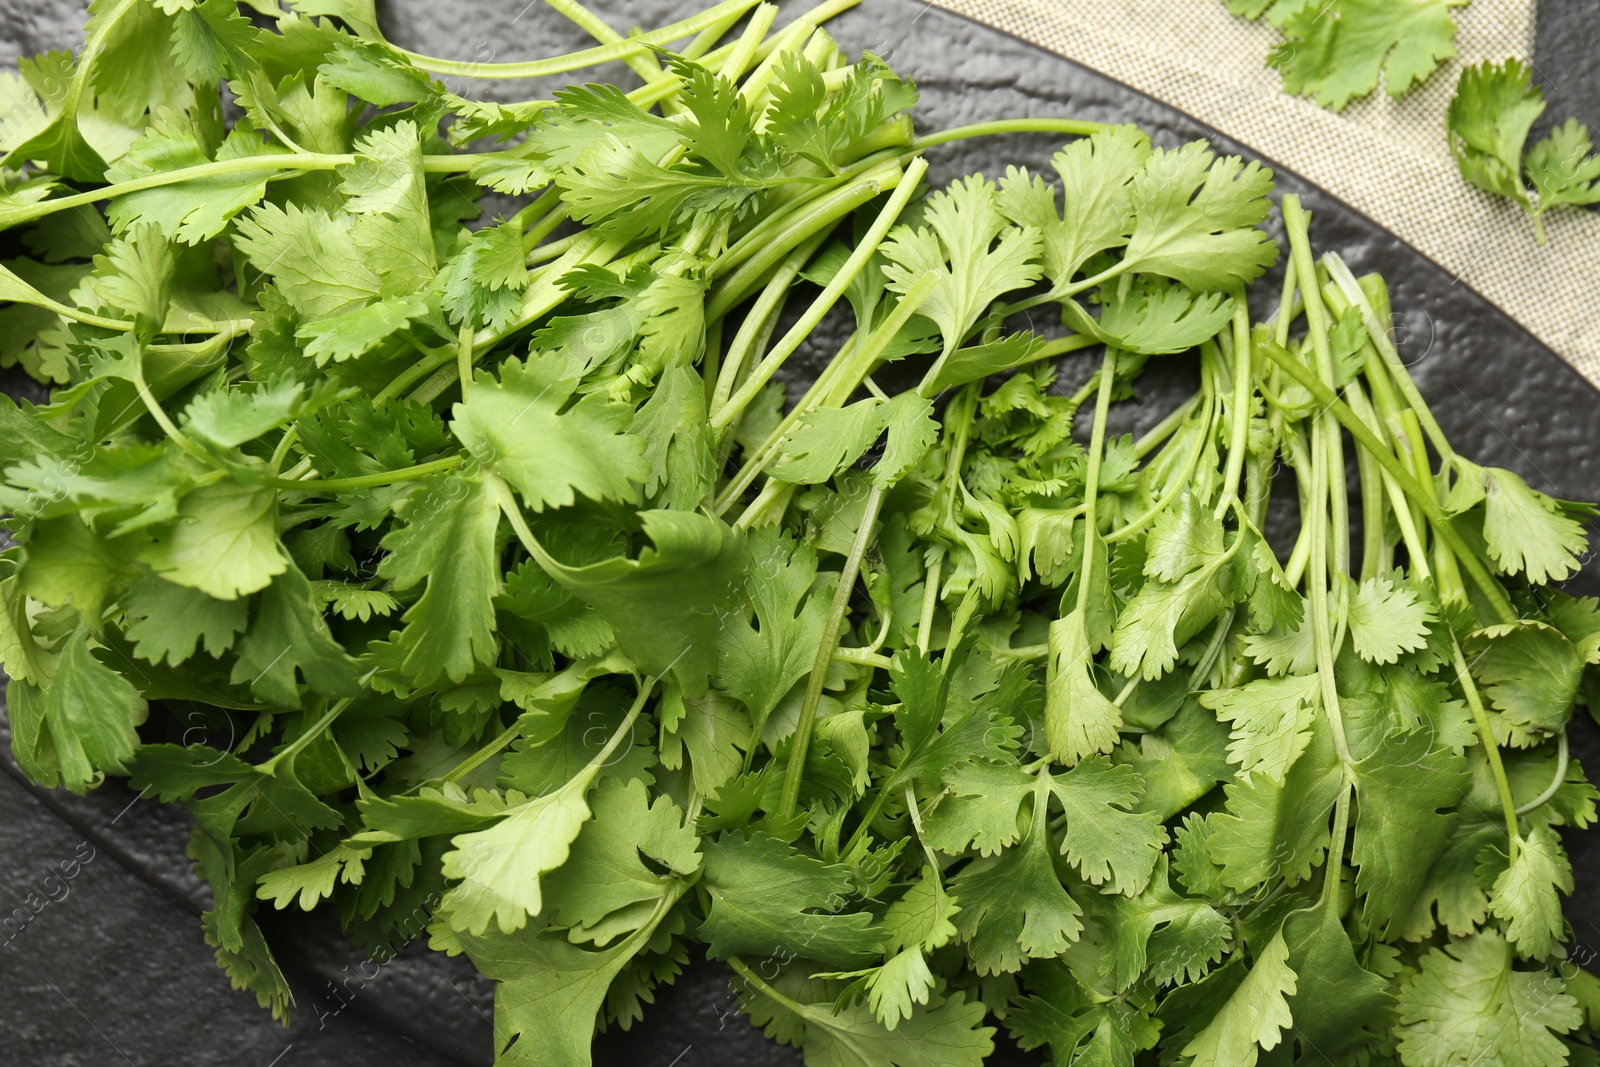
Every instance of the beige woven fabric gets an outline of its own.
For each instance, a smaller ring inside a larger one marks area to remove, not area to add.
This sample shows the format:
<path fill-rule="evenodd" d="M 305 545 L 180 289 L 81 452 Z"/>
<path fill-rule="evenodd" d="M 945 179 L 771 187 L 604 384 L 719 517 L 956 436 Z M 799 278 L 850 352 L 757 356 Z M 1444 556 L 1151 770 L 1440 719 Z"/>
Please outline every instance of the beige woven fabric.
<path fill-rule="evenodd" d="M 1400 102 L 1379 91 L 1337 115 L 1282 93 L 1279 75 L 1263 65 L 1278 31 L 1231 16 L 1222 0 L 933 0 L 936 5 L 1022 37 L 1152 95 L 1308 179 L 1376 220 L 1515 318 L 1592 381 L 1600 383 L 1600 214 L 1560 211 L 1548 215 L 1549 245 L 1540 249 L 1520 208 L 1472 188 L 1457 173 L 1444 136 L 1444 116 L 1462 66 L 1488 59 L 1531 58 L 1536 0 L 1478 0 L 1457 12 L 1459 57 Z"/>

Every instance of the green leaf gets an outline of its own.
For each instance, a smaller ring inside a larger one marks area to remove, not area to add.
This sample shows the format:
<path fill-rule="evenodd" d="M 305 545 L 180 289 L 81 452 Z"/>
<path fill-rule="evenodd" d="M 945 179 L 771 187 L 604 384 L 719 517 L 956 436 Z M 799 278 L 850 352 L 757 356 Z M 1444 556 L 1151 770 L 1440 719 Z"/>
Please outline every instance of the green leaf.
<path fill-rule="evenodd" d="M 1518 59 L 1508 59 L 1502 66 L 1489 62 L 1463 70 L 1446 118 L 1452 153 L 1462 174 L 1471 183 L 1493 194 L 1515 200 L 1526 208 L 1531 208 L 1522 176 L 1524 148 L 1532 126 L 1546 108 L 1541 89 L 1531 88 L 1531 70 Z"/>
<path fill-rule="evenodd" d="M 1246 165 L 1237 157 L 1216 158 L 1202 140 L 1173 151 L 1156 149 L 1131 184 L 1135 221 L 1121 267 L 1171 278 L 1196 291 L 1232 290 L 1254 280 L 1278 259 L 1277 245 L 1259 226 L 1271 212 L 1272 173 L 1256 161 Z"/>
<path fill-rule="evenodd" d="M 1106 951 L 1099 968 L 1120 992 L 1147 974 L 1158 984 L 1198 981 L 1223 955 L 1234 932 L 1228 920 L 1208 902 L 1186 898 L 1171 890 L 1167 860 L 1164 855 L 1158 862 L 1149 885 L 1137 896 L 1111 896 L 1104 899 L 1109 915 L 1105 925 Z"/>
<path fill-rule="evenodd" d="M 1507 868 L 1496 878 L 1490 897 L 1490 912 L 1507 922 L 1505 936 L 1516 948 L 1519 955 L 1534 960 L 1546 959 L 1557 947 L 1567 930 L 1559 894 L 1571 894 L 1574 887 L 1572 868 L 1554 831 L 1539 825 L 1513 843 L 1513 857 Z"/>
<path fill-rule="evenodd" d="M 1280 785 L 1264 775 L 1254 775 L 1226 785 L 1226 809 L 1208 815 L 1208 844 L 1212 858 L 1223 870 L 1222 883 L 1243 893 L 1271 879 L 1282 878 L 1292 885 L 1305 880 L 1322 859 L 1330 836 L 1328 817 L 1344 782 L 1325 721 L 1314 720 L 1312 740 Z"/>
<path fill-rule="evenodd" d="M 926 817 L 924 839 L 930 847 L 954 857 L 974 847 L 984 856 L 994 856 L 1017 842 L 1024 832 L 1018 820 L 1022 805 L 1035 787 L 1035 778 L 1014 765 L 975 761 L 960 764 L 946 771 L 944 779 L 951 790 Z"/>
<path fill-rule="evenodd" d="M 311 911 L 318 902 L 331 896 L 337 883 L 360 884 L 363 879 L 364 863 L 371 855 L 371 848 L 352 848 L 343 843 L 305 863 L 276 869 L 262 876 L 257 885 L 256 895 L 259 899 L 272 901 L 275 908 L 282 910 L 294 901 L 302 911 Z"/>
<path fill-rule="evenodd" d="M 484 228 L 471 235 L 440 271 L 439 278 L 443 294 L 441 303 L 454 323 L 468 322 L 504 329 L 521 310 L 521 294 L 531 283 L 520 234 L 514 226 L 501 225 Z"/>
<path fill-rule="evenodd" d="M 402 295 L 382 299 L 363 307 L 299 326 L 294 337 L 304 345 L 304 355 L 321 366 L 357 358 L 371 351 L 415 320 L 426 316 L 429 311 L 428 305 L 419 298 Z"/>
<path fill-rule="evenodd" d="M 881 953 L 887 936 L 868 913 L 834 914 L 846 901 L 851 882 L 849 869 L 802 855 L 784 843 L 757 831 L 748 837 L 728 833 L 701 841 L 706 863 L 702 883 L 710 895 L 710 906 L 700 931 L 710 956 L 787 952 L 828 966 L 847 967 L 868 963 Z"/>
<path fill-rule="evenodd" d="M 1069 144 L 1054 156 L 1052 163 L 1063 184 L 1064 204 L 1058 215 L 1054 190 L 1040 177 L 1009 167 L 999 187 L 998 207 L 1014 223 L 1036 229 L 1042 236 L 1043 272 L 1057 290 L 1068 288 L 1085 263 L 1096 254 L 1125 245 L 1131 232 L 1133 208 L 1130 183 L 1148 160 L 1151 150 L 1148 135 L 1131 124 L 1104 128 Z"/>
<path fill-rule="evenodd" d="M 653 510 L 638 513 L 645 535 L 654 543 L 633 559 L 617 557 L 584 566 L 568 566 L 545 554 L 539 561 L 551 576 L 596 610 L 615 630 L 622 648 L 645 671 L 659 676 L 670 668 L 691 697 L 704 693 L 706 679 L 716 668 L 718 616 L 731 608 L 744 584 L 744 556 L 742 540 L 720 521 L 696 513 Z"/>
<path fill-rule="evenodd" d="M 427 581 L 425 592 L 403 615 L 405 625 L 397 639 L 402 669 L 420 685 L 431 685 L 445 677 L 461 682 L 480 664 L 492 661 L 498 646 L 494 628 L 494 598 L 502 586 L 496 541 L 501 510 L 495 493 L 480 479 L 453 473 L 431 479 L 403 505 L 404 526 L 397 526 L 383 541 L 388 553 L 378 571 L 402 591 Z"/>
<path fill-rule="evenodd" d="M 1586 124 L 1577 119 L 1568 119 L 1528 151 L 1525 163 L 1528 175 L 1538 194 L 1538 213 L 1566 206 L 1580 207 L 1600 203 L 1600 155 L 1596 155 Z"/>
<path fill-rule="evenodd" d="M 357 216 L 350 229 L 351 239 L 368 266 L 375 269 L 381 281 L 380 291 L 385 297 L 416 292 L 431 283 L 437 267 L 429 201 L 418 129 L 412 121 L 401 121 L 387 127 L 371 129 L 355 146 L 355 162 L 338 170 L 341 192 L 346 196 L 346 208 Z"/>
<path fill-rule="evenodd" d="M 1353 645 L 1357 654 L 1370 663 L 1387 664 L 1395 662 L 1402 653 L 1413 652 L 1426 647 L 1430 626 L 1437 621 L 1429 605 L 1421 601 L 1415 592 L 1391 577 L 1379 576 L 1363 580 L 1350 600 L 1347 618 Z"/>
<path fill-rule="evenodd" d="M 1315 1050 L 1318 1055 L 1333 1058 L 1381 1038 L 1394 1019 L 1395 1000 L 1385 979 L 1358 964 L 1354 947 L 1334 908 L 1322 907 L 1293 913 L 1284 923 L 1282 934 L 1289 954 L 1288 962 L 1298 978 L 1294 995 L 1288 998 L 1294 1033 L 1304 1048 Z"/>
<path fill-rule="evenodd" d="M 232 646 L 237 635 L 245 629 L 248 619 L 247 602 L 243 600 L 219 600 L 198 591 L 152 576 L 132 580 L 122 601 L 125 618 L 125 632 L 140 657 L 156 664 L 166 662 L 175 667 L 190 658 L 201 644 L 209 655 L 217 657 Z"/>
<path fill-rule="evenodd" d="M 962 905 L 954 921 L 978 974 L 993 975 L 1014 972 L 1030 959 L 1050 959 L 1066 951 L 1082 933 L 1081 908 L 1059 881 L 1051 854 L 1047 805 L 1053 782 L 1041 773 L 1033 789 L 1033 803 L 1029 829 L 1021 841 L 996 858 L 974 860 L 958 874 L 950 889 Z"/>
<path fill-rule="evenodd" d="M 1455 32 L 1450 0 L 1336 0 L 1326 8 L 1307 3 L 1279 23 L 1290 40 L 1274 49 L 1268 63 L 1282 72 L 1285 92 L 1315 98 L 1319 104 L 1337 111 L 1376 88 L 1382 70 L 1389 95 L 1397 99 L 1428 78 L 1441 63 L 1457 55 L 1452 43 Z"/>
<path fill-rule="evenodd" d="M 843 468 L 855 462 L 882 434 L 884 426 L 880 402 L 872 397 L 841 408 L 816 409 L 802 416 L 799 425 L 785 437 L 769 469 L 774 478 L 796 484 L 816 484 L 829 481 Z"/>
<path fill-rule="evenodd" d="M 91 653 L 87 631 L 77 630 L 67 641 L 61 652 L 53 681 L 44 691 L 42 710 L 64 786 L 79 795 L 99 784 L 106 774 L 122 773 L 138 742 L 134 727 L 144 721 L 147 705 L 135 688 Z"/>
<path fill-rule="evenodd" d="M 1404 983 L 1400 996 L 1399 1050 L 1409 1066 L 1439 1067 L 1476 1062 L 1503 1064 L 1507 1067 L 1557 1067 L 1568 1062 L 1567 1048 L 1556 1035 L 1571 1032 L 1581 1025 L 1583 1014 L 1576 1000 L 1564 991 L 1562 980 L 1546 971 L 1515 971 L 1511 946 L 1492 929 L 1429 951 L 1421 961 L 1420 970 Z"/>
<path fill-rule="evenodd" d="M 1519 623 L 1490 627 L 1471 636 L 1467 645 L 1472 654 L 1470 665 L 1490 703 L 1503 714 L 1492 722 L 1511 744 L 1523 748 L 1561 730 L 1569 720 L 1584 670 L 1583 656 L 1558 629 L 1529 619 Z"/>
<path fill-rule="evenodd" d="M 1192 1058 L 1193 1067 L 1254 1067 L 1262 1050 L 1270 1052 L 1279 1045 L 1282 1031 L 1292 1025 L 1293 1020 L 1286 997 L 1296 993 L 1298 976 L 1288 963 L 1289 953 L 1283 935 L 1279 932 L 1257 956 L 1249 973 L 1209 1024 L 1183 1048 L 1182 1054 Z"/>
<path fill-rule="evenodd" d="M 1280 784 L 1311 740 L 1312 719 L 1320 705 L 1318 675 L 1257 679 L 1238 689 L 1212 690 L 1202 693 L 1199 698 L 1201 705 L 1215 711 L 1218 719 L 1232 724 L 1229 758 L 1248 774 L 1260 774 Z"/>
<path fill-rule="evenodd" d="M 1133 810 L 1143 792 L 1143 782 L 1131 767 L 1112 764 L 1106 757 L 1095 754 L 1064 774 L 1052 777 L 1047 771 L 1039 772 L 1067 816 L 1060 851 L 1091 885 L 1107 884 L 1107 890 L 1128 896 L 1141 892 L 1148 883 L 1168 835 L 1154 813 Z"/>
<path fill-rule="evenodd" d="M 486 374 L 478 376 L 466 391 L 466 400 L 453 407 L 452 431 L 485 467 L 500 475 L 516 489 L 526 505 L 534 511 L 570 505 L 579 493 L 595 500 L 632 501 L 648 473 L 642 440 L 627 432 L 629 412 L 599 392 L 591 392 L 567 408 L 578 383 L 558 360 L 533 356 L 525 363 L 514 359 L 505 361 L 498 381 Z"/>
<path fill-rule="evenodd" d="M 1456 817 L 1452 810 L 1466 795 L 1470 782 L 1466 761 L 1443 744 L 1430 729 L 1389 733 L 1353 764 L 1352 775 L 1358 804 L 1351 858 L 1358 869 L 1355 882 L 1356 892 L 1364 894 L 1363 921 L 1386 938 L 1407 918 L 1435 860 L 1445 852 Z"/>
<path fill-rule="evenodd" d="M 1577 554 L 1587 549 L 1587 537 L 1581 524 L 1564 512 L 1555 500 L 1528 487 L 1527 483 L 1515 473 L 1497 468 L 1476 468 L 1463 472 L 1463 480 L 1475 475 L 1482 478 L 1484 497 L 1483 533 L 1490 556 L 1502 574 L 1524 574 L 1533 585 L 1565 580 L 1579 569 Z"/>
<path fill-rule="evenodd" d="M 125 155 L 107 170 L 106 181 L 114 183 L 131 182 L 220 161 L 265 156 L 261 171 L 192 178 L 123 194 L 107 202 L 106 215 L 116 232 L 126 232 L 142 222 L 152 224 L 182 244 L 193 245 L 218 235 L 236 215 L 263 200 L 269 178 L 281 172 L 270 164 L 270 157 L 282 151 L 266 149 L 255 133 L 239 129 L 229 135 L 211 158 L 194 129 L 166 114 L 158 115 Z"/>
<path fill-rule="evenodd" d="M 256 269 L 272 278 L 279 292 L 305 319 L 325 319 L 352 311 L 383 295 L 384 281 L 368 264 L 366 253 L 355 240 L 353 217 L 346 214 L 330 215 L 320 207 L 303 207 L 291 201 L 285 208 L 267 202 L 237 220 L 235 244 Z"/>
<path fill-rule="evenodd" d="M 237 657 L 229 681 L 248 685 L 251 691 L 263 699 L 287 708 L 301 707 L 301 695 L 296 683 L 297 671 L 311 690 L 327 696 L 354 696 L 360 689 L 356 664 L 332 638 L 322 614 L 312 599 L 310 584 L 298 568 L 291 567 L 275 578 L 261 596 L 247 630 L 237 643 Z"/>
<path fill-rule="evenodd" d="M 1092 653 L 1085 630 L 1083 612 L 1075 611 L 1052 622 L 1048 630 L 1045 723 L 1047 744 L 1053 757 L 1069 766 L 1093 754 L 1110 752 L 1119 741 L 1123 720 L 1121 709 L 1100 692 L 1091 675 Z"/>
<path fill-rule="evenodd" d="M 1066 323 L 1076 329 L 1127 352 L 1151 355 L 1185 352 L 1212 338 L 1230 321 L 1234 311 L 1233 300 L 1219 293 L 1196 293 L 1177 283 L 1148 276 L 1107 296 L 1099 319 L 1090 318 L 1075 301 L 1063 300 Z"/>
<path fill-rule="evenodd" d="M 742 614 L 727 621 L 719 640 L 717 678 L 719 687 L 745 703 L 758 730 L 789 690 L 811 670 L 829 606 L 826 596 L 810 595 L 817 573 L 816 553 L 807 542 L 797 542 L 774 526 L 763 526 L 752 532 L 749 542 L 749 566 L 743 592 L 755 612 L 755 627 Z"/>
<path fill-rule="evenodd" d="M 275 518 L 277 498 L 273 490 L 227 481 L 195 489 L 184 496 L 178 506 L 176 523 L 157 530 L 155 539 L 139 555 L 159 575 L 175 583 L 198 590 L 217 599 L 232 600 L 264 588 L 290 565 L 278 539 Z"/>
<path fill-rule="evenodd" d="M 564 864 L 544 877 L 544 888 L 571 940 L 589 942 L 601 947 L 638 929 L 667 888 L 672 877 L 694 874 L 699 868 L 698 837 L 693 828 L 684 825 L 684 812 L 665 795 L 650 799 L 643 781 L 607 779 L 597 788 L 591 801 L 592 818 L 580 831 Z M 667 872 L 664 876 L 645 864 L 644 857 Z"/>
<path fill-rule="evenodd" d="M 481 936 L 493 921 L 503 934 L 524 928 L 530 916 L 540 916 L 544 905 L 540 877 L 564 865 L 579 831 L 592 814 L 584 796 L 593 774 L 580 774 L 556 791 L 507 809 L 501 819 L 489 828 L 452 837 L 452 850 L 443 854 L 441 870 L 446 878 L 459 880 L 446 894 L 440 906 L 453 930 Z"/>
<path fill-rule="evenodd" d="M 981 1067 L 994 1050 L 992 1027 L 982 1025 L 987 1010 L 981 1001 L 967 1002 L 960 992 L 936 997 L 892 1030 L 877 1020 L 865 1005 L 839 1007 L 829 1002 L 802 1003 L 791 1000 L 775 1001 L 751 983 L 740 983 L 742 1004 L 754 1023 L 765 1027 L 770 1036 L 784 1035 L 789 1042 L 804 1045 L 807 1067 Z"/>
<path fill-rule="evenodd" d="M 975 175 L 929 197 L 923 214 L 929 228 L 896 227 L 882 248 L 889 262 L 883 268 L 890 290 L 903 295 L 930 272 L 939 280 L 917 312 L 939 325 L 946 353 L 958 348 L 988 305 L 1005 293 L 1028 286 L 1042 275 L 1036 260 L 1042 243 L 1037 229 L 1010 226 L 996 205 L 996 186 Z"/>
<path fill-rule="evenodd" d="M 188 405 L 184 412 L 183 428 L 186 432 L 224 449 L 233 448 L 256 439 L 297 416 L 301 409 L 301 396 L 305 389 L 303 384 L 287 377 L 250 390 L 235 387 L 201 394 Z"/>
<path fill-rule="evenodd" d="M 495 982 L 494 1038 L 498 1067 L 588 1067 L 596 1020 L 613 981 L 646 942 L 642 937 L 630 938 L 601 951 L 586 950 L 541 927 L 530 927 L 509 935 L 493 932 L 481 936 L 465 933 L 456 934 L 479 972 Z"/>

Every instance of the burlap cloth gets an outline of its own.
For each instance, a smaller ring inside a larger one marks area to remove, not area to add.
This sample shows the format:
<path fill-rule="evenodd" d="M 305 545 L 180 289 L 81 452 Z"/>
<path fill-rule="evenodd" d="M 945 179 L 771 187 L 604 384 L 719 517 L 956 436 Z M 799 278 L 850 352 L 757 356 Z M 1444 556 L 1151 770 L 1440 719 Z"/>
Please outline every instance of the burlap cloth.
<path fill-rule="evenodd" d="M 1456 171 L 1445 137 L 1445 113 L 1462 66 L 1513 57 L 1531 61 L 1535 31 L 1535 0 L 1478 0 L 1457 12 L 1459 57 L 1402 100 L 1394 102 L 1381 89 L 1338 115 L 1282 93 L 1278 73 L 1264 66 L 1267 52 L 1281 37 L 1272 26 L 1232 17 L 1222 0 L 932 0 L 936 5 L 1023 38 L 1090 67 L 1178 108 L 1202 123 L 1305 177 L 1374 219 L 1516 319 L 1592 381 L 1600 385 L 1600 214 L 1562 210 L 1548 215 L 1549 245 L 1540 249 L 1520 208 L 1470 187 Z"/>

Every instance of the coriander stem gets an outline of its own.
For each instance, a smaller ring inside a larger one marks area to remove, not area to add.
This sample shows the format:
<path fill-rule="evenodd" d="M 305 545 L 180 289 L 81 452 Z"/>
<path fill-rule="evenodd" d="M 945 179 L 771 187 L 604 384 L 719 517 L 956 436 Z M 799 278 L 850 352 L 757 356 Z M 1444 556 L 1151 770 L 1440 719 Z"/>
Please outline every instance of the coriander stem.
<path fill-rule="evenodd" d="M 356 154 L 318 153 L 268 153 L 217 161 L 164 171 L 71 195 L 0 211 L 0 226 L 11 227 L 72 208 L 96 203 L 132 193 L 196 180 L 261 173 L 265 176 L 289 177 L 283 172 L 326 171 L 353 164 L 357 158 Z M 484 157 L 479 154 L 423 155 L 423 170 L 429 173 L 456 173 L 468 171 Z"/>
<path fill-rule="evenodd" d="M 761 0 L 723 0 L 717 4 L 688 18 L 640 35 L 542 60 L 505 63 L 480 63 L 440 59 L 419 54 L 390 45 L 418 69 L 437 74 L 477 79 L 509 79 L 532 78 L 566 73 L 615 61 L 624 61 L 648 52 L 652 46 L 661 46 L 699 33 L 722 22 L 730 14 L 742 15 Z"/>
<path fill-rule="evenodd" d="M 1453 666 L 1460 686 L 1471 710 L 1497 789 L 1508 836 L 1508 845 L 1513 848 L 1518 837 L 1518 815 L 1510 784 L 1488 714 L 1461 650 L 1459 642 L 1451 632 Z"/>
<path fill-rule="evenodd" d="M 1089 603 L 1089 591 L 1092 583 L 1095 554 L 1093 543 L 1099 536 L 1097 509 L 1098 487 L 1104 449 L 1104 439 L 1114 388 L 1117 357 L 1117 349 L 1107 346 L 1099 376 L 1099 383 L 1084 480 L 1084 521 L 1083 556 L 1078 577 L 1077 611 L 1081 615 L 1086 613 Z"/>
<path fill-rule="evenodd" d="M 334 491 L 375 487 L 417 480 L 457 467 L 465 461 L 465 454 L 457 454 L 407 468 L 397 470 L 344 478 L 298 480 L 276 477 L 264 477 L 252 480 L 266 486 L 290 491 L 303 492 Z"/>
<path fill-rule="evenodd" d="M 726 357 L 717 375 L 709 406 L 711 410 L 719 410 L 725 405 L 733 389 L 733 384 L 742 370 L 746 357 L 762 336 L 771 329 L 771 325 L 786 301 L 792 282 L 827 237 L 827 231 L 821 231 L 797 247 L 779 266 L 746 316 L 729 347 Z"/>
<path fill-rule="evenodd" d="M 1416 413 L 1435 448 L 1446 463 L 1453 461 L 1455 453 L 1406 369 L 1389 335 L 1388 327 L 1379 320 L 1371 302 L 1352 272 L 1337 254 L 1331 252 L 1323 258 L 1331 277 L 1351 303 L 1360 309 L 1369 338 L 1381 357 L 1390 376 L 1408 404 Z"/>
<path fill-rule="evenodd" d="M 1222 492 L 1214 509 L 1214 517 L 1220 520 L 1226 514 L 1230 500 L 1236 500 L 1248 444 L 1253 377 L 1252 372 L 1252 343 L 1247 298 L 1242 292 L 1236 298 L 1235 312 L 1233 317 L 1234 355 L 1232 411 L 1233 422 Z"/>
<path fill-rule="evenodd" d="M 931 273 L 919 279 L 900 301 L 895 310 L 866 340 L 849 351 L 842 349 L 838 358 L 839 370 L 827 376 L 827 385 L 822 389 L 816 388 L 783 419 L 715 501 L 714 508 L 719 514 L 727 509 L 745 490 L 765 465 L 789 429 L 812 407 L 810 401 L 814 392 L 820 392 L 815 407 L 837 407 L 843 403 L 872 368 L 885 349 L 931 292 L 937 278 Z M 738 400 L 737 394 L 724 410 L 731 409 Z"/>
<path fill-rule="evenodd" d="M 1268 346 L 1266 352 L 1275 363 L 1310 392 L 1316 401 L 1332 413 L 1359 444 L 1370 451 L 1412 501 L 1419 503 L 1437 534 L 1447 544 L 1488 601 L 1501 622 L 1512 623 L 1519 618 L 1504 589 L 1487 570 L 1480 559 L 1468 549 L 1438 503 L 1426 494 L 1415 478 L 1337 396 L 1286 351 L 1276 346 Z"/>
<path fill-rule="evenodd" d="M 818 231 L 829 232 L 846 216 L 863 206 L 902 179 L 898 165 L 891 163 L 880 171 L 875 170 L 787 207 L 783 213 L 762 220 L 724 252 L 708 269 L 712 276 L 722 276 L 710 292 L 706 313 L 708 318 L 723 317 L 751 294 L 790 251 Z"/>
<path fill-rule="evenodd" d="M 1047 117 L 1043 118 L 1022 118 L 984 122 L 946 129 L 912 140 L 911 149 L 917 151 L 960 140 L 987 136 L 1024 133 L 1045 133 L 1072 136 L 1088 136 L 1110 128 L 1106 124 L 1086 121 Z"/>
<path fill-rule="evenodd" d="M 335 703 L 316 723 L 301 734 L 292 742 L 261 765 L 262 773 L 272 774 L 280 763 L 294 758 L 336 720 L 351 704 L 355 697 L 346 697 Z"/>
<path fill-rule="evenodd" d="M 841 573 L 824 627 L 819 637 L 819 645 L 808 680 L 789 754 L 779 805 L 778 818 L 785 821 L 794 814 L 810 740 L 829 665 L 838 642 L 838 637 L 866 551 L 870 543 L 884 495 L 884 486 L 874 485 L 868 494 L 859 528 Z"/>

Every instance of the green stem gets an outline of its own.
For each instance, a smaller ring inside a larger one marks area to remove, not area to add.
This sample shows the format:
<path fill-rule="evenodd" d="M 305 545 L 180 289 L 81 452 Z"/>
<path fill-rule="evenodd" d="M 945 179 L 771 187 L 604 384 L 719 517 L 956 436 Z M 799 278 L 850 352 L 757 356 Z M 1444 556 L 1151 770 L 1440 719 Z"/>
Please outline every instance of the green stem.
<path fill-rule="evenodd" d="M 1508 844 L 1514 849 L 1518 836 L 1518 817 L 1512 790 L 1487 712 L 1457 640 L 1452 633 L 1452 646 L 1453 666 L 1460 686 L 1471 710 L 1497 789 L 1508 836 Z"/>
<path fill-rule="evenodd" d="M 186 182 L 221 177 L 235 177 L 260 173 L 288 178 L 295 172 L 332 170 L 353 164 L 358 156 L 350 154 L 309 153 L 273 153 L 217 161 L 169 170 L 71 195 L 7 209 L 0 211 L 0 226 L 9 227 L 41 218 L 60 211 L 96 203 L 129 194 Z M 468 171 L 485 157 L 473 154 L 424 155 L 422 168 L 429 173 L 458 173 Z"/>
<path fill-rule="evenodd" d="M 722 2 L 693 16 L 643 34 L 571 53 L 536 61 L 505 63 L 480 63 L 440 59 L 396 48 L 414 67 L 431 73 L 477 79 L 510 79 L 533 78 L 566 73 L 616 61 L 624 61 L 649 52 L 651 48 L 692 36 L 721 23 L 730 15 L 742 15 L 761 0 L 722 0 Z"/>
<path fill-rule="evenodd" d="M 874 485 L 868 495 L 858 531 L 841 573 L 824 627 L 819 637 L 819 643 L 807 684 L 789 754 L 779 805 L 778 817 L 780 821 L 789 819 L 794 813 L 803 776 L 806 756 L 828 670 L 866 551 L 870 544 L 884 494 L 884 486 Z"/>
<path fill-rule="evenodd" d="M 816 234 L 793 251 L 780 265 L 744 319 L 729 348 L 725 360 L 719 369 L 710 403 L 710 410 L 718 410 L 725 406 L 749 353 L 770 330 L 789 293 L 791 284 L 828 235 L 825 230 Z"/>
<path fill-rule="evenodd" d="M 824 376 L 769 434 L 766 442 L 752 454 L 735 477 L 713 503 L 718 515 L 732 505 L 762 470 L 787 433 L 811 408 L 814 397 L 817 407 L 838 407 L 870 372 L 884 350 L 931 292 L 937 279 L 931 272 L 922 278 L 905 294 L 894 311 L 863 344 L 843 349 L 837 358 L 838 370 L 831 367 L 825 373 L 826 386 L 822 387 Z M 727 408 L 732 408 L 739 399 L 736 395 Z"/>
<path fill-rule="evenodd" d="M 1234 350 L 1232 424 L 1223 488 L 1214 510 L 1215 518 L 1220 519 L 1226 514 L 1230 500 L 1236 500 L 1247 449 L 1252 402 L 1252 345 L 1248 307 L 1245 294 L 1237 295 L 1233 320 L 1234 334 L 1233 344 Z"/>
<path fill-rule="evenodd" d="M 1267 355 L 1291 377 L 1308 390 L 1316 401 L 1333 414 L 1360 446 L 1369 450 L 1411 500 L 1420 504 L 1436 533 L 1447 544 L 1488 601 L 1501 622 L 1512 623 L 1519 618 L 1504 589 L 1487 570 L 1480 559 L 1469 550 L 1438 503 L 1430 497 L 1416 479 L 1354 414 L 1346 404 L 1288 352 L 1274 345 L 1266 347 Z"/>
<path fill-rule="evenodd" d="M 353 702 L 354 696 L 342 699 L 330 707 L 326 713 L 312 726 L 301 734 L 290 744 L 260 765 L 261 773 L 272 775 L 279 764 L 290 761 L 321 735 Z"/>
<path fill-rule="evenodd" d="M 343 478 L 296 480 L 276 477 L 263 477 L 251 480 L 263 485 L 283 490 L 308 493 L 368 488 L 418 480 L 461 465 L 467 457 L 458 454 L 407 468 L 368 475 Z"/>
<path fill-rule="evenodd" d="M 1087 613 L 1095 556 L 1092 540 L 1099 536 L 1097 509 L 1098 485 L 1102 463 L 1105 435 L 1114 389 L 1117 349 L 1107 347 L 1102 365 L 1089 446 L 1084 484 L 1084 553 L 1079 576 L 1077 611 L 1082 616 Z"/>
<path fill-rule="evenodd" d="M 987 136 L 1024 133 L 1045 133 L 1072 136 L 1089 136 L 1111 128 L 1102 123 L 1055 118 L 1018 118 L 986 122 L 951 128 L 917 138 L 912 143 L 911 148 L 916 151 L 960 140 Z"/>
<path fill-rule="evenodd" d="M 1389 326 L 1379 320 L 1371 301 L 1349 268 L 1336 253 L 1329 253 L 1324 259 L 1331 278 L 1351 303 L 1360 309 L 1370 340 L 1381 356 L 1390 376 L 1407 403 L 1416 413 L 1433 445 L 1447 465 L 1456 455 L 1417 387 L 1407 371 L 1389 335 Z"/>
<path fill-rule="evenodd" d="M 832 187 L 779 214 L 764 219 L 726 250 L 711 267 L 713 275 L 732 270 L 720 279 L 707 300 L 707 318 L 721 318 L 744 300 L 791 251 L 819 231 L 831 230 L 842 219 L 892 187 L 903 206 L 915 192 L 916 181 L 907 182 L 911 170 L 919 165 L 918 179 L 927 164 L 917 159 L 903 172 L 894 160 L 880 165 L 840 186 Z"/>

